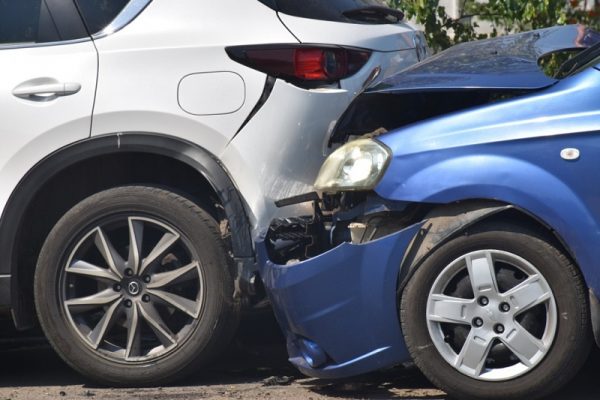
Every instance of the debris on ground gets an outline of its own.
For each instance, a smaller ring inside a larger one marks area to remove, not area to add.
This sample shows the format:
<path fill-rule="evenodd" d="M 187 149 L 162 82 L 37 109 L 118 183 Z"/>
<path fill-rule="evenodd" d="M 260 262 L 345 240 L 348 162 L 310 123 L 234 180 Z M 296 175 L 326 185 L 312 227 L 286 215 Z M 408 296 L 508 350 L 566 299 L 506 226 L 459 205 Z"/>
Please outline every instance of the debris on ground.
<path fill-rule="evenodd" d="M 290 385 L 296 378 L 292 376 L 270 376 L 262 381 L 263 386 L 283 386 Z"/>

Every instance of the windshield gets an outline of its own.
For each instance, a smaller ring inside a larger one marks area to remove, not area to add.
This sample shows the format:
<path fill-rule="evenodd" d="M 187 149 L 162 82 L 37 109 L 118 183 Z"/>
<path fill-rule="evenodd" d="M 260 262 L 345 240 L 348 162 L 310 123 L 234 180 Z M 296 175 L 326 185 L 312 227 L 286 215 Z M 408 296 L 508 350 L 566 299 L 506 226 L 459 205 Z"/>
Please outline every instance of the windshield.
<path fill-rule="evenodd" d="M 400 22 L 404 16 L 400 11 L 390 8 L 385 0 L 305 0 L 301 1 L 295 0 L 259 0 L 268 6 L 282 13 L 294 16 L 306 18 L 339 22 L 343 22 L 373 24 L 392 24 Z"/>
<path fill-rule="evenodd" d="M 600 62 L 600 33 L 593 31 L 588 31 L 588 32 L 583 39 L 586 41 L 581 44 L 591 46 L 580 52 L 575 56 L 564 62 L 560 67 L 556 75 L 557 78 L 564 78 L 572 75 L 590 66 L 594 66 Z"/>

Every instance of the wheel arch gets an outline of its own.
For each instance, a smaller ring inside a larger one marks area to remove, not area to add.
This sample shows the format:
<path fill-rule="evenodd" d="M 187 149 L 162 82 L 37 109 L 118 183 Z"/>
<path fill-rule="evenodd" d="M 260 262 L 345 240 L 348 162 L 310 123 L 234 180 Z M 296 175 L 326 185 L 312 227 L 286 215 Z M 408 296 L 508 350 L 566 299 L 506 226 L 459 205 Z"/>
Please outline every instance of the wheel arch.
<path fill-rule="evenodd" d="M 401 265 L 401 273 L 398 286 L 398 292 L 400 296 L 414 273 L 424 261 L 430 253 L 452 239 L 464 233 L 468 228 L 495 218 L 523 226 L 529 226 L 539 230 L 548 236 L 562 250 L 568 255 L 579 269 L 575 255 L 561 235 L 542 219 L 522 208 L 515 205 L 494 200 L 476 199 L 434 206 L 424 219 L 425 223 L 407 250 Z"/>
<path fill-rule="evenodd" d="M 485 397 L 492 385 L 498 390 L 497 399 L 506 398 L 520 391 L 529 391 L 534 394 L 545 388 L 550 392 L 567 381 L 556 381 L 553 377 L 566 365 L 573 376 L 582 365 L 589 352 L 591 330 L 585 283 L 572 260 L 556 251 L 556 237 L 549 235 L 535 218 L 509 204 L 500 204 L 510 206 L 472 223 L 467 233 L 456 237 L 425 260 L 403 295 L 400 307 L 400 318 L 407 346 L 413 359 L 426 374 L 440 386 L 457 395 Z M 539 340 L 540 346 L 524 347 L 511 346 L 520 327 Z M 488 363 L 487 357 L 491 357 L 498 363 L 500 354 L 490 352 L 498 340 L 504 343 L 514 357 L 501 364 Z M 469 257 L 473 260 L 484 255 L 488 259 L 480 264 L 481 269 L 473 262 L 476 273 L 486 277 L 473 279 Z M 526 300 L 518 294 L 523 287 L 540 289 Z M 525 274 L 513 274 L 495 262 L 505 262 Z M 449 322 L 453 326 L 465 324 L 464 330 L 446 331 L 444 323 Z M 473 347 L 481 351 L 464 363 L 455 361 L 466 354 L 471 357 Z M 535 316 L 529 317 L 524 312 L 543 302 L 546 307 L 532 311 Z M 528 369 L 513 370 L 516 374 L 505 368 L 523 363 Z M 497 287 L 489 288 L 488 283 L 494 275 L 498 281 Z M 489 378 L 495 382 L 491 384 L 480 382 Z M 483 337 L 488 337 L 480 342 L 474 335 Z M 484 377 L 484 372 L 499 372 Z M 524 357 L 521 351 L 526 348 L 528 355 Z M 465 302 L 451 300 L 464 297 Z M 472 331 L 468 326 L 484 329 Z M 514 392 L 514 384 L 522 388 Z M 568 342 L 568 346 L 556 346 Z"/>
<path fill-rule="evenodd" d="M 495 219 L 523 226 L 527 226 L 543 233 L 572 260 L 575 266 L 581 273 L 588 290 L 590 319 L 593 334 L 596 345 L 600 348 L 600 301 L 590 284 L 589 279 L 579 265 L 575 254 L 563 237 L 547 223 L 539 217 L 524 209 L 514 205 L 491 200 L 470 200 L 461 202 L 440 205 L 432 209 L 424 219 L 426 222 L 414 239 L 407 251 L 401 265 L 398 286 L 398 302 L 401 299 L 403 292 L 411 278 L 430 253 L 452 239 L 462 234 L 471 227 Z"/>
<path fill-rule="evenodd" d="M 27 219 L 27 214 L 36 201 L 46 201 L 38 198 L 52 181 L 66 171 L 96 160 L 101 160 L 109 164 L 115 160 L 125 160 L 130 157 L 145 157 L 149 160 L 162 160 L 177 166 L 175 173 L 185 172 L 195 179 L 189 186 L 198 186 L 209 204 L 213 196 L 221 206 L 213 212 L 222 212 L 229 225 L 231 234 L 230 241 L 231 251 L 236 262 L 236 295 L 249 290 L 248 282 L 252 274 L 254 254 L 250 231 L 250 224 L 243 201 L 233 181 L 216 157 L 204 149 L 191 143 L 174 137 L 149 133 L 132 132 L 106 135 L 84 140 L 65 147 L 53 153 L 34 166 L 22 179 L 12 193 L 5 207 L 0 220 L 0 250 L 5 256 L 5 261 L 0 268 L 0 275 L 10 276 L 10 295 L 5 295 L 9 299 L 15 325 L 20 328 L 29 328 L 35 323 L 31 293 L 22 289 L 29 284 L 27 275 L 19 272 L 25 270 L 20 252 L 21 240 L 26 238 L 28 228 L 23 226 Z M 135 177 L 133 182 L 121 182 L 100 177 L 103 173 L 99 172 L 84 178 L 101 190 L 113 186 L 135 183 L 148 183 L 148 181 L 137 181 L 142 177 Z M 100 166 L 91 171 L 101 171 Z"/>

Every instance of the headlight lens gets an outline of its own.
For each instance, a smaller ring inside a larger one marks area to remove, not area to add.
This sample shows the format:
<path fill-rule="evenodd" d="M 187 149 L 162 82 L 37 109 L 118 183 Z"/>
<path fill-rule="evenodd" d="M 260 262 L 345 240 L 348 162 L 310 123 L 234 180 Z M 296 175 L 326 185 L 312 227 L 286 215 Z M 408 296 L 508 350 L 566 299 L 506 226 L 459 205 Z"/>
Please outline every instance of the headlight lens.
<path fill-rule="evenodd" d="M 338 149 L 329 156 L 324 163 L 315 182 L 315 188 L 326 192 L 346 190 L 370 190 L 374 188 L 385 171 L 391 156 L 390 150 L 382 144 L 374 140 L 368 139 L 361 139 L 347 143 Z"/>

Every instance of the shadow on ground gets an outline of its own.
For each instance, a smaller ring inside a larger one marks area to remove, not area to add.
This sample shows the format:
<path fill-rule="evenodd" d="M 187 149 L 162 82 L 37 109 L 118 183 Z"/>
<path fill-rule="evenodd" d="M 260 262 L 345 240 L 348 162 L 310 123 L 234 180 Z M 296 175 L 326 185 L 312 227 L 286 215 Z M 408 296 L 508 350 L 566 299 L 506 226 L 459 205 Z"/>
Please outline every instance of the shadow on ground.
<path fill-rule="evenodd" d="M 287 361 L 284 343 L 275 322 L 269 313 L 260 313 L 243 321 L 241 331 L 225 356 L 209 369 L 175 384 L 172 386 L 190 390 L 194 387 L 234 387 L 238 385 L 252 384 L 258 387 L 263 387 L 268 397 L 270 388 L 292 385 L 305 393 L 299 398 L 311 398 L 311 392 L 316 399 L 327 398 L 360 399 L 446 399 L 442 394 L 436 393 L 432 385 L 414 368 L 397 368 L 343 381 L 327 381 L 303 378 Z M 103 389 L 73 371 L 57 356 L 46 342 L 38 337 L 24 337 L 20 333 L 16 340 L 13 332 L 0 332 L 0 388 L 30 388 L 78 386 L 85 390 Z M 549 399 L 598 400 L 598 387 L 595 376 L 600 364 L 600 353 L 595 351 L 582 371 L 573 382 Z"/>

